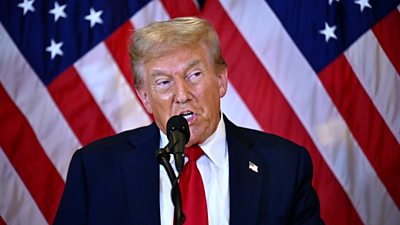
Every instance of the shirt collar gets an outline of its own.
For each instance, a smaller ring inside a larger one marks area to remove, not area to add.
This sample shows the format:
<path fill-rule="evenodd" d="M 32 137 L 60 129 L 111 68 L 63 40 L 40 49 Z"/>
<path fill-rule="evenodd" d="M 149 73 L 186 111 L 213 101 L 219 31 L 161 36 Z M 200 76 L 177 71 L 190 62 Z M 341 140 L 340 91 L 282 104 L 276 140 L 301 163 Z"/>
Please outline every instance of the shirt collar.
<path fill-rule="evenodd" d="M 206 141 L 199 145 L 202 149 L 207 157 L 218 167 L 223 168 L 228 162 L 228 157 L 226 139 L 226 132 L 225 125 L 223 117 L 221 112 L 221 116 L 216 130 L 211 136 L 206 139 Z M 166 135 L 160 130 L 160 147 L 165 147 L 168 143 L 168 139 Z M 170 157 L 170 162 L 174 162 L 174 157 Z"/>

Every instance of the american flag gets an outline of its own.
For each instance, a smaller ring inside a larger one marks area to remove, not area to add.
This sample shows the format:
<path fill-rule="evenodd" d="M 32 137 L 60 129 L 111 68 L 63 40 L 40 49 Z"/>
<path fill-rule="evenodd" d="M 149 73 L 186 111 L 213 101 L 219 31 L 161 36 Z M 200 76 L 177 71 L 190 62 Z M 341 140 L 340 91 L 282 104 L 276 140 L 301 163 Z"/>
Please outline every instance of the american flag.
<path fill-rule="evenodd" d="M 321 214 L 327 224 L 400 224 L 400 5 L 400 0 L 284 0 L 256 0 L 246 1 L 224 0 L 178 0 L 128 1 L 94 0 L 90 1 L 68 0 L 1 0 L 0 8 L 0 224 L 50 224 L 54 218 L 63 189 L 71 156 L 76 149 L 97 139 L 151 123 L 153 117 L 145 112 L 134 90 L 127 48 L 129 36 L 135 30 L 152 22 L 179 16 L 197 15 L 209 19 L 214 25 L 219 35 L 224 56 L 228 64 L 229 76 L 229 91 L 222 101 L 222 111 L 237 124 L 280 135 L 306 147 L 312 156 L 314 167 L 314 185 L 321 202 Z"/>

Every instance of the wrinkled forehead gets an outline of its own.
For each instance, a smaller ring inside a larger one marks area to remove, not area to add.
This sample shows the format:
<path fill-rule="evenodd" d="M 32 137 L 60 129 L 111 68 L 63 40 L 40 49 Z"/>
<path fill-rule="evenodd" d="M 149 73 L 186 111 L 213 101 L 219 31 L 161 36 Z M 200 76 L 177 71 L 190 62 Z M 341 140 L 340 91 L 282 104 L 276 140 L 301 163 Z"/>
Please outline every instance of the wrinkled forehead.
<path fill-rule="evenodd" d="M 203 44 L 199 44 L 194 46 L 184 46 L 179 48 L 164 52 L 164 54 L 159 54 L 155 57 L 149 57 L 142 61 L 145 68 L 144 68 L 147 75 L 152 75 L 155 73 L 162 73 L 166 70 L 175 71 L 177 72 L 186 70 L 189 68 L 196 66 L 200 66 L 208 68 L 213 66 L 212 60 L 210 54 L 207 47 Z"/>
<path fill-rule="evenodd" d="M 193 51 L 193 55 L 194 54 L 200 50 L 207 54 L 209 54 L 211 50 L 209 45 L 206 41 L 202 40 L 199 40 L 195 42 L 171 42 L 159 43 L 155 43 L 150 47 L 143 52 L 142 61 L 144 63 L 166 56 L 171 55 L 178 51 L 183 50 Z"/>
<path fill-rule="evenodd" d="M 191 59 L 193 60 L 186 61 L 182 61 L 181 63 L 170 66 L 169 64 L 163 65 L 158 64 L 154 65 L 153 63 L 153 67 L 149 68 L 150 70 L 148 75 L 152 76 L 150 77 L 155 77 L 163 75 L 167 75 L 171 74 L 180 73 L 184 72 L 192 68 L 196 67 L 200 67 L 204 64 L 201 60 L 197 59 Z"/>

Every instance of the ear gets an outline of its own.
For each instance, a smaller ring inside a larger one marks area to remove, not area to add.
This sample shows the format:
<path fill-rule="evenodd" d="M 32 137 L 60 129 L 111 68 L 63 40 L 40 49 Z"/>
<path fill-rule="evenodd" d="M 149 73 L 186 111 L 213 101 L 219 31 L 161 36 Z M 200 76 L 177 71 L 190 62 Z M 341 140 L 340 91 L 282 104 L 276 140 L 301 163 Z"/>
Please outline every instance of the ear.
<path fill-rule="evenodd" d="M 145 108 L 148 113 L 152 114 L 152 109 L 150 103 L 149 96 L 144 87 L 140 87 L 142 88 L 136 89 L 136 91 L 141 101 Z"/>
<path fill-rule="evenodd" d="M 225 68 L 221 70 L 218 75 L 218 81 L 220 97 L 221 98 L 226 94 L 227 90 L 228 79 L 228 75 L 227 68 Z"/>

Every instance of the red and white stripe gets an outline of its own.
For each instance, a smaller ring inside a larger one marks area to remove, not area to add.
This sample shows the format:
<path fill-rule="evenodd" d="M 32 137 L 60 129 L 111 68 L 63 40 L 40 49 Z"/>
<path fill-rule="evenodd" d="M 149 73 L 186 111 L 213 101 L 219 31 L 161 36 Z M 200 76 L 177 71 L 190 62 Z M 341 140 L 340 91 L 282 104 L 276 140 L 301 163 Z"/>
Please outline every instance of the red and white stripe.
<path fill-rule="evenodd" d="M 144 7 L 140 10 L 132 17 L 131 17 L 130 21 L 135 28 L 139 29 L 147 25 L 152 22 L 157 21 L 161 21 L 166 20 L 170 18 L 164 7 L 160 1 L 161 0 L 155 0 L 150 2 Z"/>
<path fill-rule="evenodd" d="M 353 44 L 345 53 L 346 57 L 354 71 L 355 75 L 360 82 L 377 109 L 393 135 L 394 135 L 398 143 L 400 142 L 400 117 L 397 115 L 400 110 L 400 103 L 397 101 L 400 95 L 400 76 L 378 42 L 378 41 L 372 31 L 368 31 Z"/>
<path fill-rule="evenodd" d="M 40 211 L 39 211 L 35 201 L 32 198 L 28 190 L 18 175 L 13 166 L 4 153 L 3 149 L 0 146 L 0 171 L 2 171 L 0 174 L 0 189 L 2 190 L 2 194 L 0 196 L 0 214 L 6 224 L 28 224 L 43 225 L 48 224 Z"/>
<path fill-rule="evenodd" d="M 0 68 L 2 68 L 2 73 L 0 77 L 2 84 L 13 101 L 23 113 L 36 135 L 45 152 L 65 181 L 69 162 L 65 159 L 70 159 L 74 150 L 78 148 L 80 144 L 76 137 L 72 132 L 68 124 L 51 98 L 46 88 L 23 57 L 6 31 L 1 23 L 0 26 L 0 43 L 2 43 L 2 53 L 8 57 L 3 57 L 0 61 Z M 62 138 L 59 137 L 62 133 Z"/>
<path fill-rule="evenodd" d="M 91 94 L 113 128 L 116 133 L 138 127 L 148 125 L 150 121 L 147 115 L 124 77 L 104 43 L 100 43 L 74 64 L 75 68 Z"/>
<path fill-rule="evenodd" d="M 225 9 L 257 56 L 294 110 L 327 163 L 353 203 L 361 218 L 365 224 L 377 224 L 381 223 L 394 224 L 400 220 L 400 212 L 390 195 L 363 152 L 348 126 L 338 111 L 334 103 L 315 73 L 291 39 L 274 13 L 264 1 L 253 2 L 249 4 L 229 0 L 221 2 Z M 314 105 L 315 109 L 308 108 Z M 286 62 L 291 62 L 290 67 Z M 244 15 L 252 15 L 251 18 Z M 276 60 L 277 56 L 280 60 Z"/>
<path fill-rule="evenodd" d="M 358 39 L 347 51 L 318 74 L 314 72 L 267 3 L 261 0 L 247 1 L 208 1 L 203 12 L 199 12 L 193 1 L 155 0 L 146 5 L 103 42 L 97 45 L 46 87 L 37 76 L 0 23 L 0 45 L 3 56 L 0 61 L 1 74 L 0 97 L 0 121 L 2 125 L 0 135 L 0 224 L 50 224 L 54 216 L 62 191 L 71 154 L 78 148 L 99 138 L 130 129 L 149 124 L 152 118 L 144 110 L 134 90 L 126 46 L 131 32 L 152 22 L 179 16 L 199 14 L 213 22 L 219 35 L 224 56 L 228 62 L 229 80 L 228 92 L 222 100 L 222 110 L 231 119 L 239 125 L 278 134 L 307 147 L 313 160 L 315 174 L 313 183 L 321 200 L 322 214 L 327 224 L 398 224 L 400 220 L 400 181 L 396 172 L 400 170 L 400 115 L 400 75 L 400 45 L 395 44 L 400 37 L 400 6 Z"/>

